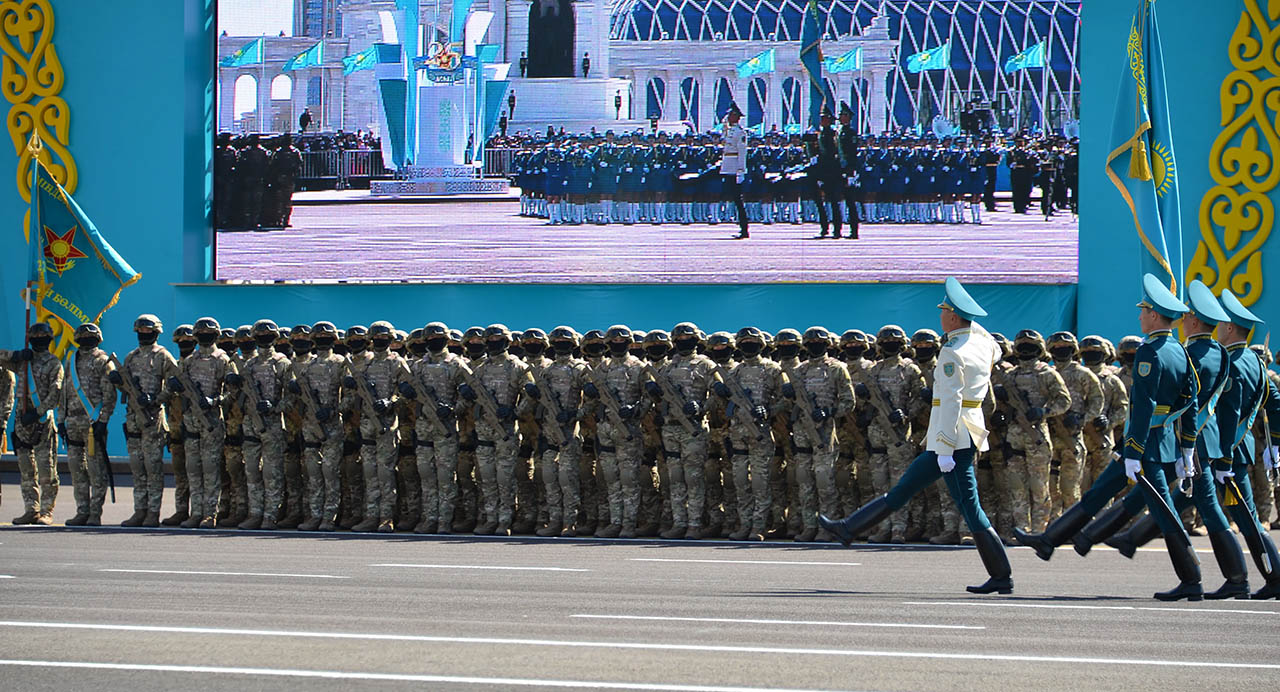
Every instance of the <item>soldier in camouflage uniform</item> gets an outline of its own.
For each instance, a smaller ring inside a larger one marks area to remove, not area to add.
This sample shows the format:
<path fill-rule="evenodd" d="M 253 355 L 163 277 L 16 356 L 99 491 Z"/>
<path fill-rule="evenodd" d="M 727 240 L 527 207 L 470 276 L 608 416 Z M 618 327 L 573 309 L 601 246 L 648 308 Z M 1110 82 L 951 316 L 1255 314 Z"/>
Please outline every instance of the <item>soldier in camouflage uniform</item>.
<path fill-rule="evenodd" d="M 301 402 L 286 394 L 283 399 L 284 429 L 284 466 L 285 500 L 277 526 L 282 529 L 293 529 L 313 519 L 309 500 L 308 487 L 310 480 L 307 475 L 303 446 L 304 442 L 302 431 L 303 417 Z M 312 357 L 313 344 L 311 340 L 309 325 L 301 324 L 287 329 L 281 328 L 282 341 L 277 341 L 276 350 L 288 357 L 290 369 L 296 364 L 308 362 Z M 291 381 L 292 376 L 287 370 L 283 379 L 285 384 Z M 288 339 L 282 340 L 287 331 Z"/>
<path fill-rule="evenodd" d="M 1098 379 L 1102 390 L 1103 404 L 1101 416 L 1087 423 L 1084 431 L 1086 454 L 1085 469 L 1081 476 L 1080 493 L 1085 492 L 1110 461 L 1114 450 L 1114 435 L 1117 428 L 1122 430 L 1127 417 L 1129 403 L 1128 394 L 1123 383 L 1108 362 L 1110 355 L 1106 340 L 1098 336 L 1088 336 L 1081 340 L 1079 356 L 1082 362 Z"/>
<path fill-rule="evenodd" d="M 124 386 L 126 377 L 139 394 L 141 400 L 128 399 L 124 433 L 133 478 L 134 514 L 128 522 L 138 521 L 135 525 L 158 526 L 164 485 L 163 456 L 164 447 L 172 432 L 166 425 L 166 412 L 160 401 L 166 375 L 177 365 L 173 356 L 156 342 L 163 329 L 162 323 L 154 314 L 139 315 L 133 324 L 139 346 L 124 357 L 123 372 L 112 370 L 108 375 L 109 380 L 123 392 L 129 391 Z M 185 513 L 187 501 L 186 492 L 185 463 L 182 463 L 182 493 L 179 513 Z M 90 513 L 89 526 L 101 517 Z M 185 520 L 185 516 L 175 522 Z"/>
<path fill-rule="evenodd" d="M 792 432 L 795 448 L 794 462 L 799 508 L 804 529 L 796 541 L 831 540 L 825 532 L 819 533 L 817 517 L 819 511 L 830 517 L 840 510 L 839 495 L 835 475 L 838 447 L 836 422 L 852 413 L 855 407 L 855 396 L 847 367 L 827 352 L 834 344 L 834 338 L 825 328 L 816 326 L 807 329 L 802 339 L 808 358 L 789 374 L 790 387 L 785 389 L 797 401 L 791 410 L 793 424 Z M 807 415 L 812 425 L 804 423 L 802 417 Z"/>
<path fill-rule="evenodd" d="M 1057 517 L 1063 509 L 1078 502 L 1081 494 L 1080 487 L 1086 461 L 1084 430 L 1086 424 L 1106 429 L 1110 429 L 1110 421 L 1103 414 L 1104 399 L 1101 385 L 1094 373 L 1077 361 L 1078 343 L 1073 333 L 1061 331 L 1051 335 L 1047 346 L 1055 368 L 1062 377 L 1071 397 L 1071 406 L 1063 415 L 1049 418 L 1054 457 L 1050 481 L 1051 517 Z"/>
<path fill-rule="evenodd" d="M 290 360 L 274 349 L 280 330 L 274 321 L 260 319 L 252 326 L 251 333 L 256 345 L 256 353 L 239 365 L 241 406 L 245 414 L 243 424 L 244 435 L 243 454 L 248 494 L 248 515 L 238 528 L 276 530 L 286 488 L 284 475 L 285 433 L 283 417 L 285 406 L 283 392 Z"/>
<path fill-rule="evenodd" d="M 875 412 L 868 402 L 859 400 L 853 409 L 839 419 L 838 426 L 839 455 L 835 472 L 837 488 L 840 494 L 840 515 L 846 516 L 874 497 L 867 431 Z M 839 356 L 849 372 L 852 385 L 867 387 L 867 376 L 873 362 L 865 357 L 871 340 L 862 330 L 848 330 L 841 335 Z"/>
<path fill-rule="evenodd" d="M 983 405 L 984 415 L 989 422 L 989 450 L 979 456 L 976 466 L 976 476 L 979 488 L 980 499 L 999 535 L 1006 543 L 1012 540 L 1012 518 L 1006 503 L 1008 492 L 1006 486 L 1008 466 L 1006 437 L 1008 433 L 1008 416 L 1005 408 L 1000 407 L 993 394 L 989 393 Z M 992 333 L 992 337 L 1001 349 L 1002 359 L 992 367 L 991 382 L 993 389 L 996 385 L 1008 387 L 1008 377 L 1014 367 L 1012 345 L 1002 333 Z"/>
<path fill-rule="evenodd" d="M 191 516 L 180 525 L 184 528 L 214 528 L 221 489 L 220 476 L 225 462 L 223 445 L 226 433 L 223 417 L 223 406 L 230 397 L 226 386 L 235 386 L 238 376 L 236 366 L 225 352 L 215 345 L 220 331 L 217 321 L 208 316 L 196 320 L 193 331 L 198 344 L 197 350 L 177 363 L 172 374 L 166 380 L 167 396 L 182 397 L 188 408 L 184 419 L 188 424 L 184 441 L 190 490 Z M 197 389 L 189 390 L 183 381 L 188 381 Z"/>
<path fill-rule="evenodd" d="M 704 420 L 708 387 L 715 364 L 707 356 L 696 353 L 701 340 L 698 328 L 693 323 L 685 322 L 674 326 L 671 335 L 674 354 L 653 370 L 661 384 L 651 374 L 645 385 L 646 390 L 658 403 L 658 415 L 662 421 L 661 432 L 667 479 L 665 486 L 672 512 L 672 526 L 660 535 L 664 538 L 704 538 L 703 525 L 707 491 L 705 475 L 708 457 L 707 449 L 708 433 Z M 674 400 L 664 396 L 663 385 L 675 394 Z"/>
<path fill-rule="evenodd" d="M 529 401 L 543 402 L 534 409 L 542 431 L 556 429 L 563 440 L 544 433 L 543 448 L 538 461 L 547 504 L 547 524 L 536 531 L 538 536 L 576 536 L 581 497 L 579 479 L 581 444 L 577 430 L 577 422 L 583 415 L 582 387 L 587 381 L 586 362 L 573 356 L 579 337 L 570 327 L 560 326 L 552 330 L 549 342 L 555 357 L 544 364 L 530 365 L 530 381 L 524 385 Z"/>
<path fill-rule="evenodd" d="M 110 471 L 104 464 L 105 456 L 100 451 L 106 439 L 107 423 L 114 410 L 117 399 L 116 389 L 109 378 L 115 369 L 107 353 L 99 348 L 103 338 L 100 329 L 95 323 L 84 323 L 75 330 L 74 337 L 78 348 L 68 356 L 59 408 L 62 415 L 60 429 L 67 447 L 67 459 L 73 486 L 73 494 L 77 509 L 75 516 L 67 521 L 68 526 L 83 526 L 93 516 L 99 524 L 107 487 L 107 475 Z M 135 494 L 135 514 L 124 525 L 139 526 L 146 519 L 151 526 L 159 526 L 158 506 L 153 517 L 148 517 L 144 493 Z M 145 503 L 138 507 L 139 498 Z"/>
<path fill-rule="evenodd" d="M 910 360 L 902 356 L 908 342 L 905 332 L 897 325 L 886 325 L 877 332 L 876 346 L 882 357 L 867 370 L 866 384 L 855 390 L 859 400 L 866 400 L 875 412 L 868 429 L 874 492 L 878 495 L 888 492 L 913 460 L 913 449 L 910 442 L 911 422 L 928 402 L 922 401 L 926 386 L 921 370 Z M 882 530 L 870 538 L 874 542 L 905 543 L 908 520 L 907 512 L 895 512 Z"/>
<path fill-rule="evenodd" d="M 442 322 L 432 322 L 423 329 L 422 344 L 425 354 L 410 363 L 410 376 L 401 385 L 401 394 L 416 400 L 419 388 L 431 399 L 414 401 L 418 407 L 432 407 L 441 425 L 433 424 L 431 415 L 421 409 L 416 414 L 416 461 L 420 480 L 423 509 L 420 523 L 412 529 L 418 534 L 435 533 L 452 534 L 456 502 L 458 498 L 458 464 L 459 444 L 458 423 L 459 403 L 457 392 L 470 368 L 462 357 L 447 350 L 449 329 Z"/>
<path fill-rule="evenodd" d="M 606 526 L 608 510 L 607 487 L 599 465 L 597 407 L 592 401 L 590 406 L 585 408 L 579 420 L 579 436 L 582 441 L 582 453 L 579 466 L 580 496 L 580 514 L 578 536 L 590 536 Z M 590 330 L 582 336 L 580 350 L 589 369 L 599 368 L 608 349 L 604 341 L 604 332 L 600 330 Z M 606 519 L 603 525 L 599 522 L 601 518 Z"/>
<path fill-rule="evenodd" d="M 7 449 L 7 436 L 8 420 L 13 408 L 14 402 L 15 379 L 12 372 L 5 369 L 0 371 L 0 450 Z"/>
<path fill-rule="evenodd" d="M 584 394 L 598 405 L 597 424 L 599 464 L 608 497 L 609 524 L 597 530 L 596 537 L 636 537 L 640 498 L 639 476 L 643 450 L 639 422 L 648 404 L 648 398 L 641 395 L 641 377 L 643 362 L 629 353 L 633 338 L 630 328 L 615 324 L 606 331 L 605 338 L 609 356 L 589 374 L 590 379 L 584 386 Z M 617 410 L 611 410 L 610 398 L 617 403 Z"/>
<path fill-rule="evenodd" d="M 164 526 L 179 526 L 190 517 L 190 488 L 186 460 L 186 443 L 187 427 L 184 422 L 186 403 L 181 397 L 166 397 L 163 390 L 157 399 L 162 401 L 168 429 L 168 442 L 175 486 L 175 512 L 160 523 Z M 172 340 L 178 350 L 178 357 L 162 375 L 167 376 L 177 365 L 177 361 L 190 355 L 196 348 L 193 326 L 189 324 L 182 324 L 174 329 Z"/>
<path fill-rule="evenodd" d="M 512 342 L 510 329 L 500 324 L 492 324 L 484 330 L 486 357 L 474 370 L 474 378 L 459 388 L 459 393 L 474 405 L 477 441 L 476 468 L 482 488 L 485 522 L 474 531 L 482 535 L 509 535 L 514 521 L 516 494 L 516 472 L 518 449 L 516 425 L 518 398 L 527 376 L 527 365 L 507 351 Z M 490 410 L 487 403 L 491 398 L 494 408 Z M 477 385 L 486 391 L 476 391 Z"/>
<path fill-rule="evenodd" d="M 657 537 L 664 531 L 671 531 L 673 524 L 672 508 L 667 487 L 670 483 L 666 457 L 663 453 L 661 428 L 662 421 L 658 411 L 658 402 L 655 398 L 653 406 L 647 408 L 640 421 L 643 440 L 643 465 L 638 472 L 641 497 L 637 535 L 641 537 Z M 633 355 L 651 367 L 661 367 L 671 350 L 670 335 L 664 330 L 659 329 L 646 332 L 633 332 L 633 338 L 643 333 L 640 352 L 632 351 Z M 642 382 L 648 382 L 648 378 L 642 378 Z"/>
<path fill-rule="evenodd" d="M 708 458 L 704 476 L 707 486 L 707 497 L 706 501 L 708 518 L 706 537 L 727 537 L 737 530 L 738 518 L 737 499 L 729 440 L 729 423 L 719 399 L 707 399 L 708 436 Z M 729 370 L 735 366 L 733 336 L 727 332 L 719 331 L 706 338 L 706 354 L 716 366 Z"/>
<path fill-rule="evenodd" d="M 345 386 L 347 371 L 354 366 L 362 371 L 374 355 L 369 349 L 368 328 L 362 325 L 353 325 L 339 333 L 339 341 L 335 343 L 335 354 L 345 356 L 347 364 L 344 370 L 341 410 L 344 429 L 344 438 L 339 528 L 352 529 L 365 520 L 365 495 L 364 472 L 361 462 L 362 443 L 361 420 L 364 415 L 364 407 L 358 405 L 359 400 L 356 391 Z M 341 353 L 340 348 L 347 352 Z"/>
<path fill-rule="evenodd" d="M 405 371 L 401 372 L 402 377 L 397 386 L 400 393 L 396 406 L 399 432 L 395 466 L 397 504 L 394 518 L 396 530 L 400 532 L 412 532 L 422 520 L 422 481 L 417 467 L 416 440 L 418 406 L 410 397 L 404 395 Z M 403 330 L 396 329 L 390 351 L 408 365 L 419 357 L 412 349 L 421 347 Z"/>
<path fill-rule="evenodd" d="M 1263 461 L 1263 454 L 1268 446 L 1268 431 L 1263 424 L 1263 416 L 1257 416 L 1251 433 L 1256 441 L 1255 446 L 1257 450 L 1254 461 L 1248 468 L 1255 502 L 1256 513 L 1261 526 L 1275 529 L 1276 525 L 1272 518 L 1276 516 L 1276 490 L 1268 469 L 1268 464 Z M 1280 373 L 1271 370 L 1272 355 L 1264 344 L 1254 344 L 1249 347 L 1260 357 L 1265 373 L 1271 381 L 1280 387 Z"/>
<path fill-rule="evenodd" d="M 303 461 L 307 469 L 307 499 L 310 517 L 297 528 L 304 531 L 333 531 L 336 527 L 341 498 L 341 473 L 344 436 L 341 412 L 341 384 L 346 368 L 346 359 L 332 351 L 339 333 L 331 321 L 316 322 L 310 331 L 314 353 L 304 360 L 294 360 L 286 377 L 289 398 L 301 416 Z"/>
<path fill-rule="evenodd" d="M 792 422 L 789 410 L 777 412 L 772 421 L 773 437 L 775 441 L 774 458 L 770 468 L 771 502 L 771 515 L 766 538 L 796 538 L 805 530 L 801 517 L 795 463 L 796 448 L 792 438 Z M 766 347 L 762 355 L 778 364 L 789 379 L 800 364 L 801 336 L 797 329 L 783 328 L 771 339 L 765 331 Z"/>
<path fill-rule="evenodd" d="M 36 322 L 27 328 L 28 347 L 17 351 L 0 351 L 0 365 L 16 374 L 16 399 L 18 409 L 13 442 L 19 466 L 21 490 L 25 513 L 12 521 L 16 525 L 37 523 L 49 526 L 59 486 L 56 464 L 56 448 L 54 412 L 60 401 L 64 372 L 61 362 L 49 350 L 53 335 L 51 327 L 45 322 Z"/>
<path fill-rule="evenodd" d="M 545 527 L 549 518 L 545 495 L 546 489 L 542 474 L 542 457 L 545 451 L 546 440 L 542 433 L 542 419 L 537 415 L 535 402 L 522 401 L 519 411 L 518 431 L 521 437 L 521 444 L 517 467 L 517 510 L 513 533 L 522 534 L 532 533 Z M 548 352 L 549 345 L 546 333 L 538 328 L 531 328 L 521 333 L 520 342 L 523 353 L 522 359 L 529 369 L 546 367 L 552 363 Z"/>
<path fill-rule="evenodd" d="M 458 417 L 459 445 L 458 467 L 456 474 L 459 486 L 459 501 L 455 515 L 454 532 L 472 532 L 481 524 L 484 501 L 476 465 L 478 444 L 476 425 L 477 418 L 480 414 L 470 400 L 459 399 Z M 483 327 L 469 327 L 462 336 L 463 359 L 472 373 L 486 359 L 486 346 Z"/>
<path fill-rule="evenodd" d="M 1007 376 L 1004 386 L 993 386 L 993 394 L 1005 411 L 1008 422 L 1006 456 L 1008 471 L 1006 475 L 1007 503 L 1014 529 L 1029 526 L 1032 532 L 1042 532 L 1050 519 L 1050 465 L 1054 455 L 1047 419 L 1064 414 L 1071 406 L 1071 396 L 1061 375 L 1053 368 L 1041 360 L 1045 353 L 1044 338 L 1035 330 L 1022 330 L 1014 339 L 1014 351 L 1019 363 Z"/>
<path fill-rule="evenodd" d="M 770 511 L 772 496 L 770 488 L 770 463 L 776 449 L 771 427 L 772 415 L 783 410 L 782 386 L 789 381 L 778 364 L 760 356 L 766 342 L 760 330 L 753 327 L 740 329 L 735 338 L 735 345 L 744 358 L 729 371 L 718 366 L 712 388 L 722 402 L 729 422 L 729 441 L 736 488 L 740 491 L 737 500 L 740 526 L 730 537 L 735 540 L 763 540 Z M 738 392 L 747 396 L 744 401 Z"/>
<path fill-rule="evenodd" d="M 398 440 L 398 418 L 396 414 L 398 387 L 405 361 L 389 350 L 394 337 L 394 327 L 387 321 L 378 321 L 369 326 L 368 335 L 372 353 L 368 358 L 354 359 L 349 363 L 343 383 L 346 411 L 361 410 L 359 429 L 361 444 L 360 462 L 364 484 L 364 520 L 352 529 L 359 532 L 375 531 L 389 533 L 394 531 L 394 515 L 396 507 L 396 486 L 395 469 Z"/>

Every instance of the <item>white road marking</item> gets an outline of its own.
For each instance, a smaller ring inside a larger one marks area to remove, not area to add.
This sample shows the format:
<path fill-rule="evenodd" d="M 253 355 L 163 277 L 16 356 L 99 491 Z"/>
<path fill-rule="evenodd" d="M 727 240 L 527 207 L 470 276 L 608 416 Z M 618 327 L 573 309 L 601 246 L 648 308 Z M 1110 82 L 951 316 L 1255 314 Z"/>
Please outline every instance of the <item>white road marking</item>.
<path fill-rule="evenodd" d="M 17 578 L 11 575 L 0 575 L 0 579 L 14 579 Z"/>
<path fill-rule="evenodd" d="M 433 564 L 378 563 L 369 565 L 372 567 L 414 568 L 437 569 L 493 570 L 508 571 L 540 571 L 563 572 L 589 572 L 589 569 L 575 568 L 547 567 L 515 566 L 462 565 Z"/>
<path fill-rule="evenodd" d="M 571 618 L 658 621 L 725 623 L 820 626 L 890 628 L 946 629 L 961 630 L 985 630 L 985 626 L 947 625 L 902 623 L 872 623 L 837 621 L 817 621 L 762 619 L 747 619 L 659 616 L 614 615 L 600 614 L 572 614 Z"/>
<path fill-rule="evenodd" d="M 230 628 L 217 628 L 20 621 L 0 621 L 0 627 L 141 632 L 351 640 L 392 641 L 601 649 L 758 654 L 792 656 L 796 655 L 1019 662 L 1028 663 L 1072 663 L 1081 664 L 1171 667 L 1280 670 L 1280 663 L 1244 663 L 1225 661 L 1201 661 L 1181 659 L 1130 659 L 1075 656 L 1048 656 L 993 653 L 970 653 L 749 646 L 651 643 L 614 641 L 584 641 L 483 637 L 466 637 L 361 633 L 319 632 Z"/>
<path fill-rule="evenodd" d="M 632 561 L 685 563 L 740 564 L 773 565 L 831 566 L 860 566 L 862 563 L 850 562 L 789 561 L 767 560 L 743 560 L 721 559 L 686 559 L 664 558 L 628 558 Z"/>
<path fill-rule="evenodd" d="M 0 660 L 0 665 L 5 666 L 188 673 L 327 679 L 439 683 L 505 686 L 616 689 L 681 692 L 756 692 L 762 690 L 774 690 L 778 692 L 818 692 L 798 689 L 619 682 L 605 681 L 557 680 L 412 674 L 374 673 L 336 671 L 182 665 L 23 660 Z"/>
<path fill-rule="evenodd" d="M 1076 609 L 1083 610 L 1153 611 L 1168 611 L 1186 613 L 1236 613 L 1251 614 L 1280 615 L 1278 611 L 1214 608 L 1203 608 L 1194 606 L 1182 607 L 1130 606 L 1117 606 L 1065 604 L 1003 603 L 985 603 L 961 601 L 957 602 L 937 601 L 909 601 L 902 604 L 909 605 L 937 605 L 1006 608 Z"/>
<path fill-rule="evenodd" d="M 98 572 L 125 573 L 204 575 L 215 576 L 247 576 L 326 579 L 349 579 L 352 577 L 346 576 L 315 574 L 283 573 L 230 572 L 220 571 L 158 570 L 136 569 L 99 569 Z"/>

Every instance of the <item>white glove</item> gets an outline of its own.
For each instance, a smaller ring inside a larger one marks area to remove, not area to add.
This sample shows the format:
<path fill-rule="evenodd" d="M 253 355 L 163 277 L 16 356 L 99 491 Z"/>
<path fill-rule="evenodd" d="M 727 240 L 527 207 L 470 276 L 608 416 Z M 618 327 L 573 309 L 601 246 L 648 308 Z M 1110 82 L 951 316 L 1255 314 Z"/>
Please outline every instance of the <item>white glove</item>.
<path fill-rule="evenodd" d="M 1280 466 L 1280 447 L 1276 446 L 1271 446 L 1264 449 L 1262 456 L 1262 460 L 1267 467 L 1271 469 L 1276 469 L 1279 464 Z"/>
<path fill-rule="evenodd" d="M 942 473 L 949 473 L 955 468 L 956 464 L 953 455 L 938 455 L 937 460 L 938 467 Z"/>
<path fill-rule="evenodd" d="M 1141 473 L 1141 461 L 1137 459 L 1127 458 L 1127 457 L 1123 459 L 1125 470 L 1125 474 L 1132 482 L 1136 483 L 1137 474 Z"/>
<path fill-rule="evenodd" d="M 736 181 L 738 184 L 742 184 L 744 182 L 745 178 L 745 174 L 743 173 L 739 173 L 737 174 L 736 175 Z"/>
<path fill-rule="evenodd" d="M 1225 470 L 1218 470 L 1214 469 L 1214 475 L 1218 483 L 1225 486 L 1225 479 L 1234 477 L 1235 475 L 1233 471 L 1229 469 Z"/>
<path fill-rule="evenodd" d="M 1184 479 L 1193 478 L 1196 474 L 1195 464 L 1193 458 L 1194 452 L 1194 448 L 1185 448 L 1181 450 L 1180 456 L 1175 462 L 1175 469 L 1178 479 Z"/>

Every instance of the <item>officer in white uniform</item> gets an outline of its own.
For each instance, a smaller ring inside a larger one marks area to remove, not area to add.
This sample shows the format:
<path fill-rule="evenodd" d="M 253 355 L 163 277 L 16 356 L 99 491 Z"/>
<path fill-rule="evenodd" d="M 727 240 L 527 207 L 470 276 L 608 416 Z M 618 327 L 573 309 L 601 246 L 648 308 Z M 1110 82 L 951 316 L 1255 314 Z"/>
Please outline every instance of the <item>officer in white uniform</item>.
<path fill-rule="evenodd" d="M 747 216 L 745 209 L 742 187 L 745 179 L 748 148 L 748 134 L 740 124 L 742 113 L 736 103 L 731 102 L 725 117 L 723 132 L 723 148 L 720 172 L 723 179 L 723 190 L 735 204 L 740 232 L 736 238 L 744 239 L 749 237 Z"/>

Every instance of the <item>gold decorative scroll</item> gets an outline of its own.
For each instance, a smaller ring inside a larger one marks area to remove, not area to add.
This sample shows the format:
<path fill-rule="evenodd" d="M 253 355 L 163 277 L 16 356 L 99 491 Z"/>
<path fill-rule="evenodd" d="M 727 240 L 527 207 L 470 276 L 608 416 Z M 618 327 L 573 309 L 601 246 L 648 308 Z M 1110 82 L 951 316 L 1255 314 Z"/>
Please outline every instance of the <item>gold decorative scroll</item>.
<path fill-rule="evenodd" d="M 69 192 L 74 192 L 78 182 L 77 168 L 69 150 L 70 114 L 66 101 L 59 96 L 65 77 L 53 43 L 54 17 L 50 0 L 0 0 L 0 92 L 11 105 L 5 122 L 19 160 L 15 177 L 19 193 L 24 201 L 30 202 L 30 155 L 26 145 L 34 133 L 44 145 L 39 156 L 54 178 Z"/>

